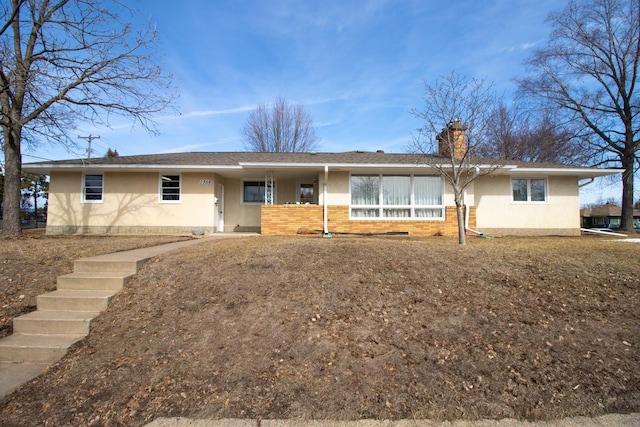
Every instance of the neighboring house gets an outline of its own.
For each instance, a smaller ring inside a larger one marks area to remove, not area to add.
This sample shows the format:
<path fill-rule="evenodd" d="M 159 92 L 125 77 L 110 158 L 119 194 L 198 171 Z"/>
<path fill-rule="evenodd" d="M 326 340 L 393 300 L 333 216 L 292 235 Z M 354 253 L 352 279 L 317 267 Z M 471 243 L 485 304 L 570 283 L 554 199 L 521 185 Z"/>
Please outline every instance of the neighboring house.
<path fill-rule="evenodd" d="M 581 223 L 583 228 L 601 228 L 618 229 L 620 228 L 622 208 L 608 202 L 602 205 L 591 208 L 584 208 L 580 210 Z M 640 229 L 640 210 L 634 208 L 633 213 L 633 224 L 635 229 Z"/>
<path fill-rule="evenodd" d="M 204 152 L 110 157 L 33 163 L 23 165 L 24 171 L 50 175 L 47 233 L 189 233 L 198 228 L 206 232 L 258 231 L 263 234 L 330 233 L 399 233 L 413 235 L 457 235 L 457 219 L 452 189 L 425 160 L 424 155 L 375 152 L 309 153 Z M 491 174 L 480 177 L 466 190 L 466 219 L 467 228 L 491 235 L 580 235 L 578 180 L 619 173 L 612 169 L 583 168 L 558 165 L 511 162 L 500 167 Z"/>

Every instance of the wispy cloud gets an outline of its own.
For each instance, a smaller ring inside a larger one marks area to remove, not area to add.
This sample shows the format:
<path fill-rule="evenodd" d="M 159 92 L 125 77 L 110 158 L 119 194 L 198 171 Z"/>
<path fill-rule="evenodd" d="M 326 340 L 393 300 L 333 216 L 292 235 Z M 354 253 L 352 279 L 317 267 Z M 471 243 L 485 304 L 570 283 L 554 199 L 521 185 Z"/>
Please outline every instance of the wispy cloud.
<path fill-rule="evenodd" d="M 248 106 L 218 110 L 201 110 L 193 111 L 183 114 L 176 116 L 170 116 L 174 118 L 205 117 L 216 116 L 244 113 L 255 109 L 257 107 L 254 105 L 246 105 Z"/>
<path fill-rule="evenodd" d="M 525 42 L 527 43 L 523 43 L 520 45 L 520 49 L 524 51 L 532 48 L 538 44 L 538 42 Z"/>

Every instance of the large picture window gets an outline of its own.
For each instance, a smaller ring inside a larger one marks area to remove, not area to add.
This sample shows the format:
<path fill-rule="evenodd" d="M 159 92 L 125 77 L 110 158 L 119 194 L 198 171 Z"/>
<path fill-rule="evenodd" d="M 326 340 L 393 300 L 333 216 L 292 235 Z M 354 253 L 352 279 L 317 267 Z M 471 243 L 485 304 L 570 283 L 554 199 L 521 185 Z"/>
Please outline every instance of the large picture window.
<path fill-rule="evenodd" d="M 443 185 L 441 178 L 432 176 L 394 175 L 351 175 L 351 196 L 350 217 L 355 218 L 444 218 Z"/>
<path fill-rule="evenodd" d="M 103 200 L 103 174 L 84 174 L 83 189 L 83 202 L 90 203 L 101 203 Z"/>
<path fill-rule="evenodd" d="M 160 200 L 162 202 L 180 202 L 181 182 L 180 175 L 161 175 L 160 180 L 160 185 L 161 189 Z"/>
<path fill-rule="evenodd" d="M 512 179 L 512 200 L 515 202 L 528 203 L 526 202 L 537 203 L 543 203 L 547 201 L 547 190 L 546 179 L 535 178 L 537 179 Z"/>
<path fill-rule="evenodd" d="M 243 190 L 242 199 L 243 203 L 265 203 L 267 192 L 275 201 L 275 189 L 267 188 L 265 181 L 243 181 Z"/>

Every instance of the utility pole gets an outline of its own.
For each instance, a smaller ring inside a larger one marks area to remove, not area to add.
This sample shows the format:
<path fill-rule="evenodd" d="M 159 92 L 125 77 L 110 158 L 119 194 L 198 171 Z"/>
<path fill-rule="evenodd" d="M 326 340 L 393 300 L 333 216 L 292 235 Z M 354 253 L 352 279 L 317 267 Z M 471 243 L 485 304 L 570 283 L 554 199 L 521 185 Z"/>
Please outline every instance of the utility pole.
<path fill-rule="evenodd" d="M 94 136 L 90 134 L 87 136 L 78 136 L 79 139 L 84 139 L 88 141 L 87 158 L 91 158 L 91 144 L 92 140 L 96 139 L 100 139 L 100 136 Z"/>

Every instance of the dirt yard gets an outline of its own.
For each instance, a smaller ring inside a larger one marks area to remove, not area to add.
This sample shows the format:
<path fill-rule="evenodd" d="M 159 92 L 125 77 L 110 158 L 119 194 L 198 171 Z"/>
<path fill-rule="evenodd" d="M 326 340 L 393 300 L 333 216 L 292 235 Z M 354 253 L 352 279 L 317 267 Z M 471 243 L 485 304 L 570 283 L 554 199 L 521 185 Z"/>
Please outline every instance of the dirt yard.
<path fill-rule="evenodd" d="M 609 241 L 605 238 L 472 239 L 467 247 L 459 247 L 453 238 L 335 237 L 328 239 L 315 237 L 257 237 L 206 242 L 150 261 L 112 302 L 111 308 L 95 320 L 89 337 L 74 346 L 68 355 L 47 372 L 0 402 L 0 425 L 142 425 L 158 417 L 232 418 L 373 419 L 428 418 L 440 420 L 491 418 L 541 419 L 640 411 L 640 244 Z M 49 251 L 48 266 L 72 261 L 65 248 L 73 245 L 63 238 L 46 240 L 18 257 L 37 265 Z M 30 282 L 35 269 L 13 270 L 13 262 L 4 263 L 2 276 Z"/>
<path fill-rule="evenodd" d="M 186 239 L 189 237 L 168 236 L 44 236 L 44 230 L 25 230 L 23 238 L 0 238 L 0 339 L 12 333 L 12 318 L 36 310 L 36 296 L 55 290 L 57 276 L 73 272 L 73 261 L 79 258 L 145 247 Z"/>

